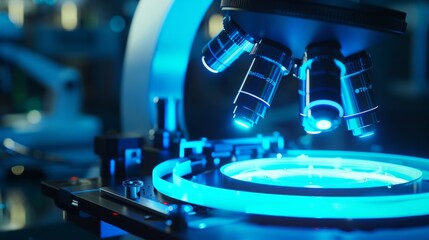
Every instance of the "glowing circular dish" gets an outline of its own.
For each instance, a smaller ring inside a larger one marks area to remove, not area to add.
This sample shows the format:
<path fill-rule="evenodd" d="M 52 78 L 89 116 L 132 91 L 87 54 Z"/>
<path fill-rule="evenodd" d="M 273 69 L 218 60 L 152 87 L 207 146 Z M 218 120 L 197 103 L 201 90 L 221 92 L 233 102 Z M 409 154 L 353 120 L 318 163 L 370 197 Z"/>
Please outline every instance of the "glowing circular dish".
<path fill-rule="evenodd" d="M 389 195 L 351 196 L 319 196 L 264 193 L 216 187 L 192 181 L 192 168 L 191 161 L 184 159 L 174 159 L 159 164 L 153 171 L 153 183 L 157 191 L 169 197 L 193 204 L 219 209 L 262 215 L 320 219 L 385 219 L 424 216 L 429 215 L 429 192 L 422 191 L 411 194 Z M 333 151 L 288 151 L 288 159 L 296 161 L 298 156 L 305 154 L 304 160 L 309 161 L 313 158 L 332 158 L 339 161 L 346 159 L 364 163 L 368 161 L 376 161 L 376 164 L 385 163 L 380 171 L 381 175 L 388 175 L 392 173 L 390 167 L 401 172 L 400 167 L 396 169 L 395 164 L 407 167 L 403 169 L 414 171 L 410 176 L 408 173 L 385 177 L 381 177 L 375 187 L 385 184 L 402 184 L 401 181 L 413 181 L 419 179 L 419 170 L 422 175 L 421 181 L 427 181 L 429 168 L 427 159 L 388 154 Z M 349 171 L 344 169 L 338 171 L 343 175 L 343 171 Z M 372 188 L 374 185 L 369 185 L 363 188 Z M 387 168 L 389 174 L 384 174 Z M 167 180 L 170 175 L 171 180 Z"/>
<path fill-rule="evenodd" d="M 225 185 L 233 189 L 253 191 L 257 192 L 290 194 L 307 195 L 313 195 L 318 196 L 323 195 L 346 196 L 407 194 L 419 192 L 422 173 L 420 170 L 405 166 L 389 163 L 355 159 L 339 158 L 328 158 L 314 157 L 310 158 L 302 156 L 278 159 L 274 158 L 250 160 L 246 161 L 234 162 L 224 165 L 220 170 L 224 179 Z"/>

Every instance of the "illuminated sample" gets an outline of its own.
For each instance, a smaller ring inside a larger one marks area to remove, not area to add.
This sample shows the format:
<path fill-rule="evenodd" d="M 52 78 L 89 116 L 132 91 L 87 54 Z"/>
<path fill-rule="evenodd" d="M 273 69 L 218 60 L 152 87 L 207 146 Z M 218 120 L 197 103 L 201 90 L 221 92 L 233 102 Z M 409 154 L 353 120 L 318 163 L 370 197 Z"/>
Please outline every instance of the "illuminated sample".
<path fill-rule="evenodd" d="M 224 29 L 203 48 L 202 53 L 202 61 L 204 66 L 210 71 L 214 73 L 222 72 L 225 69 L 237 59 L 242 53 L 251 51 L 254 45 L 254 39 L 247 34 L 237 25 L 233 22 L 229 16 L 226 16 L 223 21 Z"/>
<path fill-rule="evenodd" d="M 247 213 L 275 216 L 294 217 L 318 219 L 372 219 L 409 217 L 429 215 L 429 208 L 421 207 L 429 205 L 429 193 L 424 191 L 411 194 L 363 195 L 350 197 L 338 196 L 319 196 L 309 195 L 264 193 L 216 187 L 192 181 L 185 177 L 194 174 L 190 159 L 176 159 L 161 163 L 153 171 L 153 184 L 158 191 L 167 196 L 193 204 L 214 208 Z M 357 168 L 348 169 L 345 164 L 343 171 L 349 171 L 349 174 L 344 175 L 346 180 L 353 178 L 354 172 L 361 172 L 355 175 L 359 178 L 366 174 L 371 174 L 379 180 L 376 186 L 385 184 L 385 190 L 394 192 L 394 184 L 400 185 L 409 182 L 425 180 L 418 168 L 427 172 L 426 159 L 388 154 L 332 151 L 313 151 L 291 150 L 288 158 L 278 159 L 261 159 L 255 161 L 301 161 L 305 162 L 312 161 L 317 164 L 321 164 L 325 161 L 344 163 L 344 161 L 353 165 L 354 160 L 356 164 L 376 161 L 370 166 L 362 166 L 361 171 Z M 312 170 L 307 164 L 306 171 L 317 171 L 329 179 L 329 174 L 321 173 L 316 165 Z M 365 191 L 365 187 L 369 189 L 375 186 L 353 186 L 356 189 Z M 315 190 L 324 190 L 311 185 L 302 189 Z M 172 175 L 171 181 L 163 177 Z M 347 187 L 347 181 L 343 181 L 343 187 Z M 399 163 L 407 166 L 395 165 Z M 381 166 L 377 173 L 377 166 Z M 364 169 L 370 169 L 370 173 Z M 329 156 L 338 156 L 333 158 Z"/>
<path fill-rule="evenodd" d="M 361 195 L 369 194 L 368 191 L 381 195 L 383 186 L 389 194 L 394 194 L 396 190 L 402 192 L 415 193 L 418 189 L 422 175 L 422 171 L 416 169 L 404 166 L 380 162 L 341 158 L 320 158 L 298 157 L 279 159 L 275 158 L 260 159 L 229 163 L 223 166 L 220 170 L 225 177 L 237 180 L 231 182 L 236 183 L 245 182 L 252 183 L 253 191 L 257 185 L 263 185 L 265 189 L 269 186 L 290 187 L 288 188 L 283 188 L 285 194 L 289 192 L 290 194 L 299 188 L 301 195 L 304 191 L 300 188 L 342 189 L 336 193 L 339 195 L 346 195 L 348 190 L 358 188 Z M 314 195 L 321 193 L 310 189 Z M 395 190 L 389 191 L 393 188 L 398 188 Z"/>
<path fill-rule="evenodd" d="M 283 76 L 287 75 L 290 71 L 293 62 L 290 50 L 286 47 L 270 40 L 263 39 L 256 45 L 250 54 L 254 58 L 252 63 L 234 101 L 235 108 L 233 117 L 235 122 L 242 126 L 249 128 L 257 124 L 260 118 L 264 118 L 267 111 L 270 106 L 280 82 Z"/>

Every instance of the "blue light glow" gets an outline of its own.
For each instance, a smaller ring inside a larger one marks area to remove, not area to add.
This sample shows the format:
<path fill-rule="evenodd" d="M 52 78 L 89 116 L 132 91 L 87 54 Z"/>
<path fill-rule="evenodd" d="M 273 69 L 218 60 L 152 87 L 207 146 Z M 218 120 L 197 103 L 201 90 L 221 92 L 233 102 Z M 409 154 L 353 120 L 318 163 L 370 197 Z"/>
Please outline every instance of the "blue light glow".
<path fill-rule="evenodd" d="M 313 135 L 316 135 L 321 133 L 321 131 L 317 131 L 307 130 L 305 128 L 306 133 Z"/>
<path fill-rule="evenodd" d="M 195 204 L 227 210 L 248 213 L 278 216 L 336 219 L 373 219 L 407 217 L 429 215 L 429 208 L 421 206 L 429 206 L 429 193 L 427 192 L 413 194 L 397 195 L 341 197 L 333 196 L 325 196 L 321 197 L 279 194 L 259 193 L 218 188 L 193 182 L 183 177 L 191 171 L 191 161 L 183 161 L 183 159 L 173 159 L 159 164 L 153 171 L 153 183 L 156 189 L 163 194 L 176 199 L 186 201 L 191 204 Z M 427 164 L 427 159 L 389 154 L 331 151 L 316 151 L 292 150 L 288 152 L 288 157 L 296 157 L 304 154 L 303 160 L 314 157 L 324 157 L 340 161 L 343 157 L 360 160 L 374 160 L 380 162 L 394 163 L 420 169 L 423 173 L 423 178 L 429 177 L 429 168 Z M 163 177 L 173 172 L 173 182 L 167 181 Z"/>
<path fill-rule="evenodd" d="M 339 117 L 343 117 L 344 113 L 343 107 L 339 104 L 336 102 L 329 100 L 318 100 L 311 102 L 307 105 L 305 107 L 303 111 L 303 116 L 311 116 L 311 114 L 309 114 L 310 109 L 316 106 L 323 105 L 329 106 L 337 109 L 339 114 Z"/>
<path fill-rule="evenodd" d="M 339 60 L 335 59 L 334 60 L 334 61 L 336 64 L 340 69 L 341 73 L 341 77 L 345 76 L 347 72 L 346 69 L 346 68 L 343 62 Z"/>
<path fill-rule="evenodd" d="M 331 128 L 332 127 L 332 123 L 330 121 L 326 120 L 319 120 L 318 122 L 317 120 L 316 126 L 318 129 L 323 130 L 327 130 Z"/>
<path fill-rule="evenodd" d="M 110 170 L 109 168 L 110 172 L 110 175 L 114 176 L 115 174 L 115 161 L 116 160 L 112 159 L 110 161 Z"/>
<path fill-rule="evenodd" d="M 340 158 L 318 158 L 303 156 L 294 158 L 288 157 L 283 159 L 269 158 L 250 160 L 230 163 L 223 166 L 220 170 L 223 175 L 231 178 L 256 184 L 273 185 L 287 187 L 310 187 L 318 186 L 318 188 L 342 189 L 357 188 L 361 189 L 363 196 L 367 188 L 368 189 L 375 187 L 389 187 L 406 183 L 415 182 L 418 184 L 421 180 L 422 172 L 416 169 L 404 166 L 394 164 L 354 159 Z M 411 184 L 403 187 L 415 188 L 415 186 Z"/>
<path fill-rule="evenodd" d="M 167 98 L 166 101 L 165 105 L 166 103 L 165 109 L 166 107 L 165 117 L 164 122 L 165 120 L 165 130 L 172 132 L 176 131 L 177 123 L 177 102 L 175 99 L 171 98 Z"/>
<path fill-rule="evenodd" d="M 198 227 L 199 229 L 203 229 L 207 227 L 208 226 L 204 223 L 199 223 Z"/>
<path fill-rule="evenodd" d="M 125 231 L 115 226 L 103 221 L 100 221 L 100 237 L 103 239 L 108 238 L 115 237 L 127 234 L 128 232 Z"/>
<path fill-rule="evenodd" d="M 369 132 L 365 134 L 359 136 L 359 138 L 366 138 L 374 135 L 376 133 L 374 132 Z"/>
<path fill-rule="evenodd" d="M 205 60 L 205 56 L 202 56 L 202 62 L 206 69 L 213 73 L 218 73 L 219 71 L 213 69 L 209 66 L 208 65 Z"/>
<path fill-rule="evenodd" d="M 234 119 L 234 123 L 238 126 L 239 126 L 244 129 L 249 129 L 250 127 L 249 125 L 244 122 L 240 120 L 236 119 L 235 121 Z"/>

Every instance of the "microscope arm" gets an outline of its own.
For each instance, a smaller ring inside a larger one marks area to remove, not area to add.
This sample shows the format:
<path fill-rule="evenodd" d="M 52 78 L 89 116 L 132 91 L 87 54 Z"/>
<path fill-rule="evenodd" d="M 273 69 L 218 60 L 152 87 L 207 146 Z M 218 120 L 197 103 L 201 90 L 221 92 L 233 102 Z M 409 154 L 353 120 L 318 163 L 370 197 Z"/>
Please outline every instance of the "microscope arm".
<path fill-rule="evenodd" d="M 146 135 L 154 127 L 156 112 L 153 100 L 156 97 L 180 102 L 178 123 L 182 131 L 186 132 L 184 117 L 179 115 L 182 114 L 185 77 L 190 53 L 194 38 L 201 21 L 212 1 L 208 0 L 141 0 L 137 8 L 129 33 L 123 71 L 122 94 L 121 104 L 122 128 L 123 132 L 132 132 Z"/>
<path fill-rule="evenodd" d="M 5 44 L 0 44 L 0 58 L 17 66 L 23 70 L 36 81 L 48 90 L 51 102 L 49 108 L 51 117 L 65 118 L 76 115 L 80 112 L 82 94 L 81 87 L 81 81 L 79 72 L 72 68 L 62 66 L 40 55 L 18 46 L 4 43 Z"/>

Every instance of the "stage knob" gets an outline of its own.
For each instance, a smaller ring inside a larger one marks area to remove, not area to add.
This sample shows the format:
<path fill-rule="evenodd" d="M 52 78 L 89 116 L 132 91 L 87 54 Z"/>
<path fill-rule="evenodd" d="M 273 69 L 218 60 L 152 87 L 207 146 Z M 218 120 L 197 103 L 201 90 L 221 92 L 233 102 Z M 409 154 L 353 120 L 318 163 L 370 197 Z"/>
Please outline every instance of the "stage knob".
<path fill-rule="evenodd" d="M 144 182 L 140 180 L 136 179 L 130 179 L 122 182 L 122 184 L 125 190 L 125 197 L 134 200 L 140 198 L 142 187 L 143 189 L 144 183 Z"/>

